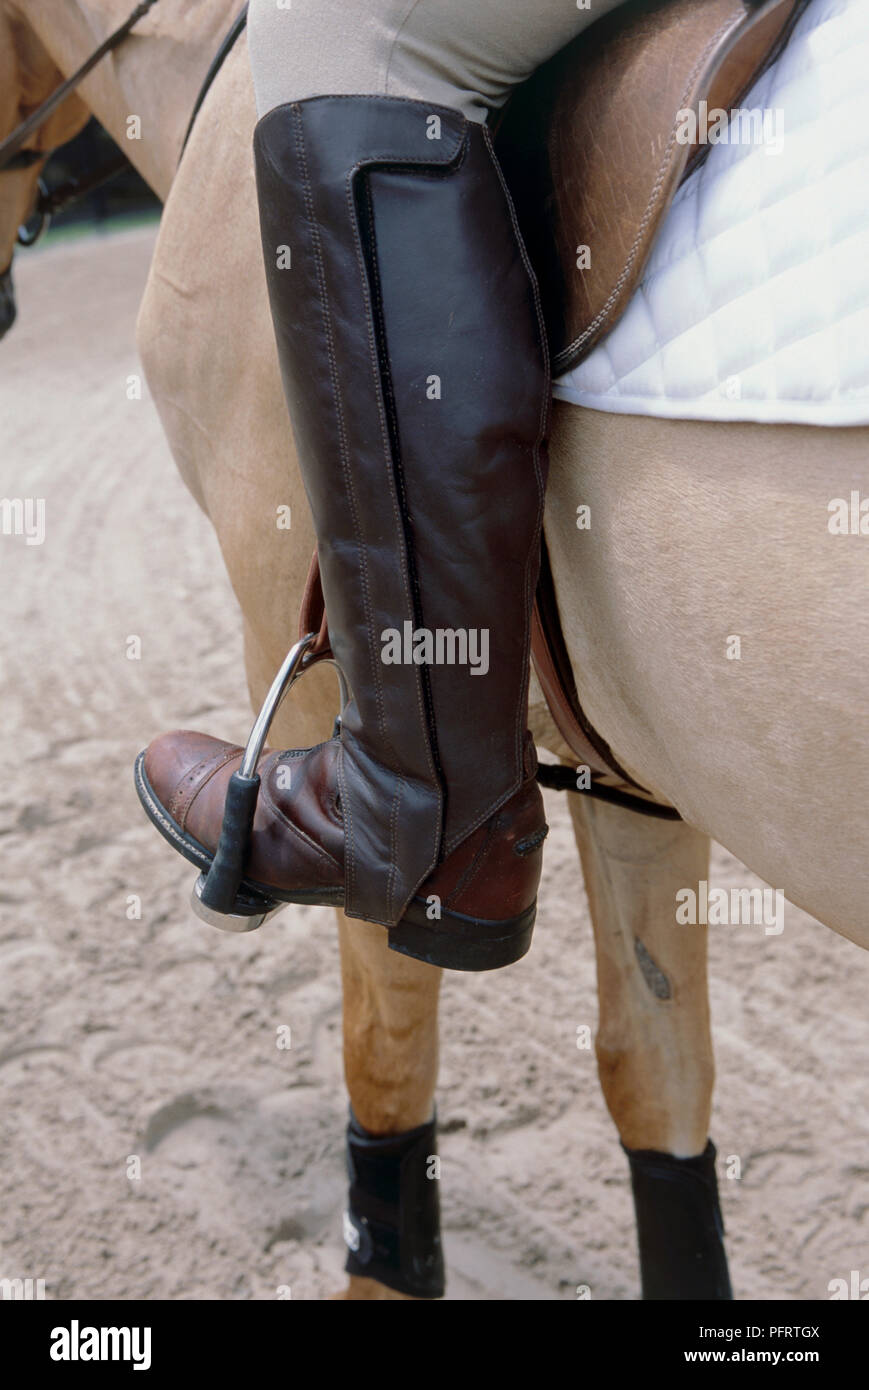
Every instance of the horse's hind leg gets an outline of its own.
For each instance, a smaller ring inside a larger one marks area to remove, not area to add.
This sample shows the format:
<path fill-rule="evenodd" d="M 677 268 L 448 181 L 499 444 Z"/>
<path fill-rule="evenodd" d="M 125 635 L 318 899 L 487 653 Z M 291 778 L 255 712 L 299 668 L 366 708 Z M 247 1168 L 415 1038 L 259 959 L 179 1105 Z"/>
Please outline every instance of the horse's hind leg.
<path fill-rule="evenodd" d="M 653 819 L 571 794 L 571 810 L 595 933 L 600 1013 L 596 1045 L 599 1073 L 604 1097 L 631 1163 L 644 1299 L 720 1299 L 731 1297 L 722 1234 L 712 1147 L 707 1143 L 714 1073 L 707 992 L 705 927 L 676 925 L 676 892 L 707 877 L 709 839 L 684 823 Z"/>

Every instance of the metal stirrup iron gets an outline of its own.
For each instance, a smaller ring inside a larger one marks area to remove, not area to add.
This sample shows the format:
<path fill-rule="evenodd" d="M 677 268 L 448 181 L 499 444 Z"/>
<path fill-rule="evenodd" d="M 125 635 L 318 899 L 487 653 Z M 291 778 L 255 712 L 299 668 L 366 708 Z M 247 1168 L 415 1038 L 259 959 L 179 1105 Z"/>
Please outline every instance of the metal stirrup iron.
<path fill-rule="evenodd" d="M 272 722 L 285 696 L 307 668 L 305 658 L 317 638 L 317 633 L 309 632 L 292 647 L 275 677 L 250 733 L 239 769 L 232 774 L 228 785 L 219 842 L 209 872 L 200 874 L 194 888 L 192 902 L 194 909 L 201 918 L 225 930 L 247 932 L 259 927 L 265 918 L 285 904 L 241 889 L 261 779 L 256 769 Z"/>

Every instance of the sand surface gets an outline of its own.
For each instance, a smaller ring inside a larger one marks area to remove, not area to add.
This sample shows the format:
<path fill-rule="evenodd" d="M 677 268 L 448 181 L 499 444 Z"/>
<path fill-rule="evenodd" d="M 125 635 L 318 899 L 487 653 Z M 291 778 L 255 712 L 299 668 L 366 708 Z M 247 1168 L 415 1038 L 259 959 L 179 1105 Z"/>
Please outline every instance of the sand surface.
<path fill-rule="evenodd" d="M 0 495 L 46 499 L 45 544 L 0 535 L 0 739 L 0 1277 L 45 1278 L 48 1298 L 270 1298 L 290 1284 L 293 1298 L 318 1299 L 341 1287 L 346 1099 L 341 1070 L 339 973 L 334 919 L 329 911 L 290 909 L 265 931 L 237 939 L 197 922 L 187 907 L 194 874 L 146 824 L 131 786 L 134 755 L 156 732 L 179 725 L 243 739 L 248 723 L 239 618 L 211 529 L 176 476 L 151 400 L 127 400 L 127 377 L 137 371 L 133 325 L 155 233 L 140 229 L 33 252 L 18 263 L 19 322 L 0 349 Z M 547 797 L 552 828 L 536 942 L 527 960 L 503 975 L 447 978 L 442 1005 L 442 1198 L 451 1299 L 571 1299 L 583 1283 L 597 1300 L 638 1297 L 628 1169 L 601 1097 L 592 1053 L 576 1050 L 576 1025 L 596 1022 L 595 972 L 587 908 L 564 799 Z M 830 1279 L 869 1272 L 869 1146 L 867 1128 L 869 957 L 791 907 L 783 934 L 734 950 L 725 930 L 712 936 L 712 1000 L 719 1076 L 712 1132 L 721 1156 L 740 1155 L 743 1177 L 722 1184 L 733 1281 L 738 1298 L 824 1300 Z M 715 850 L 716 881 L 745 877 L 728 854 Z M 292 1049 L 275 1047 L 280 1025 L 292 1027 Z M 129 638 L 141 639 L 141 659 L 128 660 Z"/>

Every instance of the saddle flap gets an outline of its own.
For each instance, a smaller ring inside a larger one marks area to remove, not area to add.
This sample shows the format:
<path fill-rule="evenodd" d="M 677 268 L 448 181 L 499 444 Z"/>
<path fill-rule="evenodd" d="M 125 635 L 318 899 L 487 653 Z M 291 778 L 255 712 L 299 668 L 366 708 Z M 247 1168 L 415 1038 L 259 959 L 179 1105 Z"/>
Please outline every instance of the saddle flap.
<path fill-rule="evenodd" d="M 682 178 L 710 149 L 685 142 L 685 112 L 698 113 L 701 102 L 730 111 L 780 49 L 807 0 L 633 0 L 608 13 L 535 74 L 511 100 L 497 129 L 496 146 L 517 210 L 520 226 L 540 284 L 556 376 L 576 365 L 614 325 L 639 283 L 660 224 Z"/>

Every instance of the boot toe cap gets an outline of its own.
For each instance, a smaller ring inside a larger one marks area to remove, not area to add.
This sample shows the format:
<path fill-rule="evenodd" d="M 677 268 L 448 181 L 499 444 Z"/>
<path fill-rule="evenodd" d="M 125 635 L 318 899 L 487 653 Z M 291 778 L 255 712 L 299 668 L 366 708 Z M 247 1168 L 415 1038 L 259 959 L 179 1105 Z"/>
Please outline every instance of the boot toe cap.
<path fill-rule="evenodd" d="M 151 742 L 144 754 L 144 770 L 151 792 L 178 825 L 184 829 L 188 812 L 196 796 L 215 773 L 236 758 L 240 760 L 243 750 L 237 745 L 195 731 L 177 730 L 160 736 Z"/>

